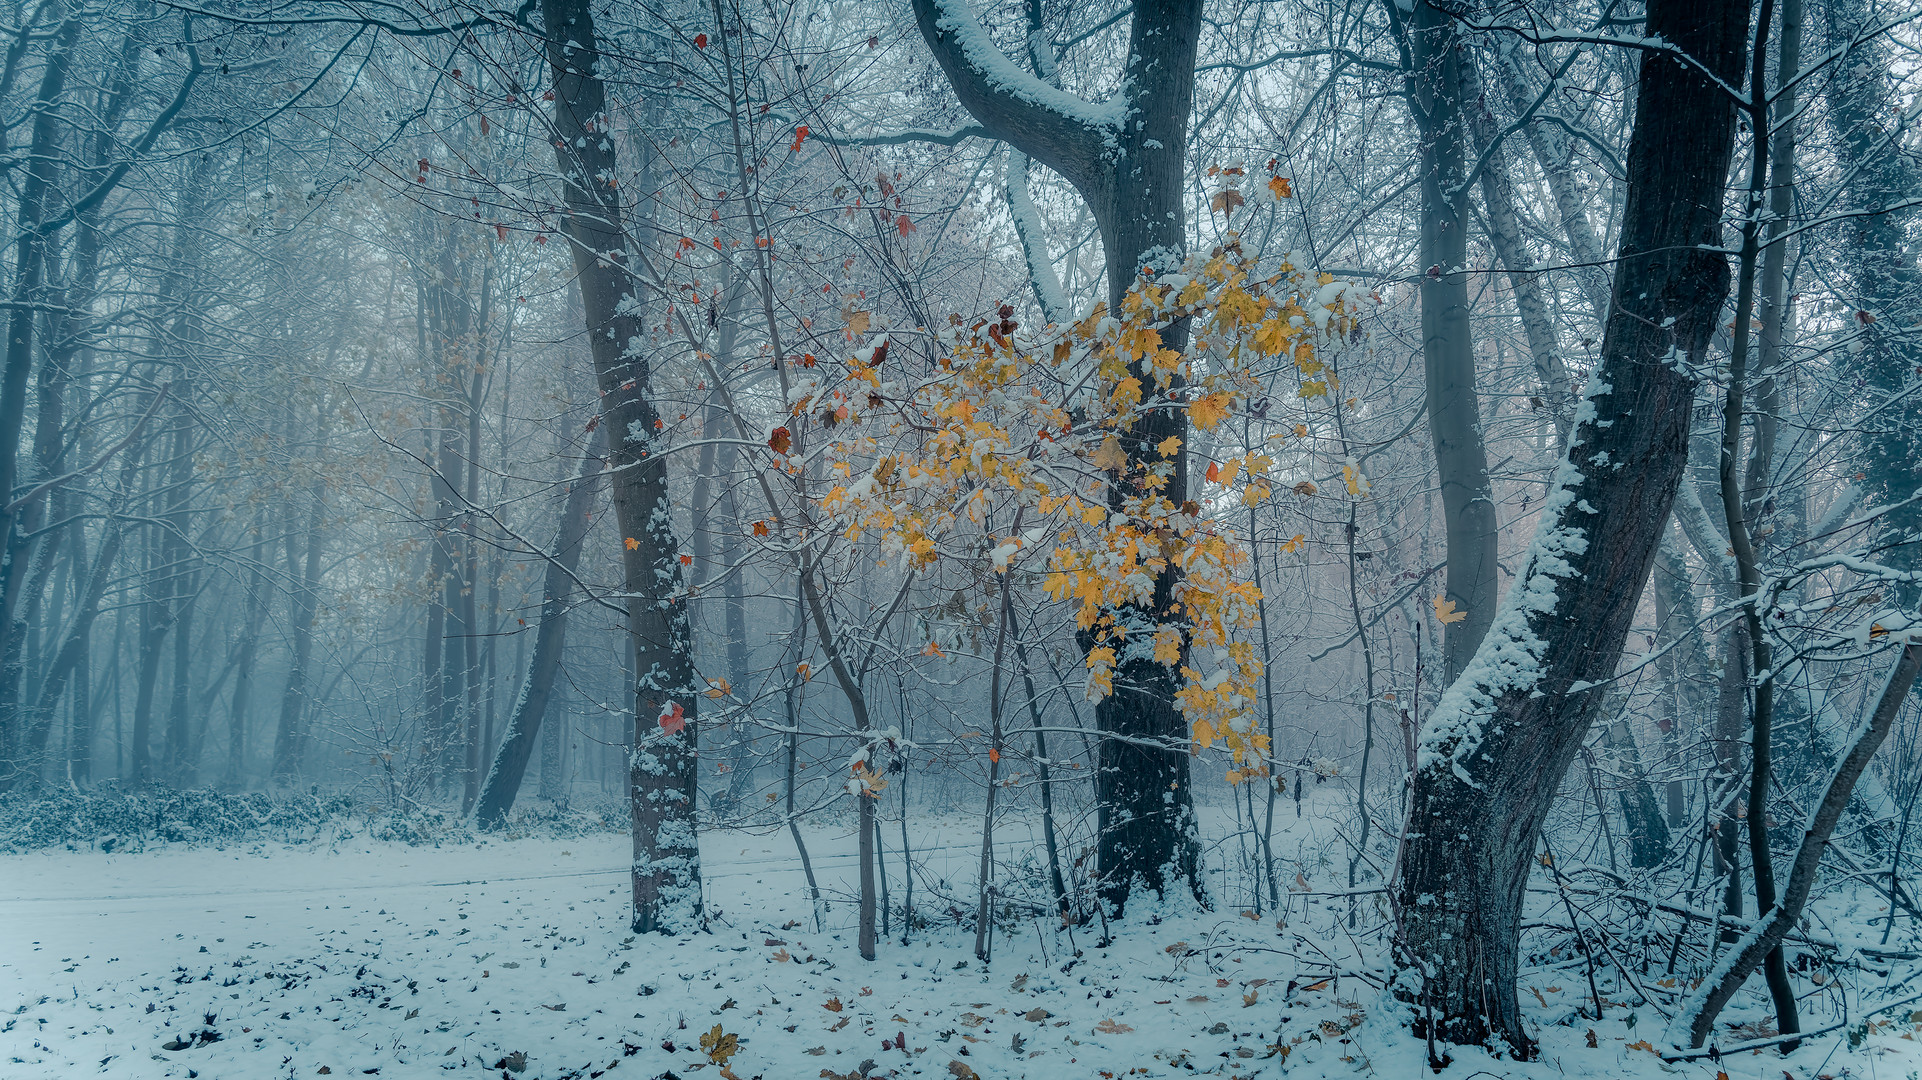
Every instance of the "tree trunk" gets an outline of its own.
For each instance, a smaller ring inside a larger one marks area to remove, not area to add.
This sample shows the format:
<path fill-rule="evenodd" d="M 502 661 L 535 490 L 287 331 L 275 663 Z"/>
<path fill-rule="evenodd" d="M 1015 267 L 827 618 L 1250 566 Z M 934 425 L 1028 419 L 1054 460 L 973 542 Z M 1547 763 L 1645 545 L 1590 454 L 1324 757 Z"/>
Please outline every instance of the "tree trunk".
<path fill-rule="evenodd" d="M 601 449 L 605 436 L 597 430 L 594 447 L 568 489 L 553 551 L 549 556 L 543 584 L 543 599 L 532 656 L 522 679 L 521 689 L 480 793 L 475 810 L 477 825 L 486 831 L 501 828 L 513 804 L 536 743 L 562 658 L 569 604 L 575 588 L 575 576 L 602 472 Z"/>
<path fill-rule="evenodd" d="M 1401 990 L 1425 1032 L 1443 1043 L 1472 1044 L 1497 1039 L 1519 1056 L 1533 1053 L 1514 991 L 1522 903 L 1538 834 L 1562 778 L 1580 747 L 1598 695 L 1592 688 L 1612 677 L 1682 476 L 1696 379 L 1730 286 L 1720 211 L 1734 136 L 1732 106 L 1708 77 L 1668 56 L 1649 54 L 1641 67 L 1620 258 L 1602 356 L 1529 554 L 1477 655 L 1441 699 L 1423 727 L 1395 896 L 1400 925 L 1397 963 L 1405 970 Z M 1696 0 L 1656 0 L 1648 9 L 1647 34 L 1683 50 L 1726 85 L 1740 85 L 1748 25 L 1746 5 Z"/>
<path fill-rule="evenodd" d="M 1466 60 L 1454 18 L 1432 0 L 1418 0 L 1408 25 L 1410 99 L 1421 137 L 1420 309 L 1428 412 L 1444 512 L 1447 569 L 1444 595 L 1464 617 L 1443 626 L 1444 681 L 1452 682 L 1467 665 L 1494 620 L 1497 598 L 1498 529 L 1481 428 L 1469 304 L 1465 170 L 1468 118 L 1463 109 Z"/>
<path fill-rule="evenodd" d="M 611 184 L 617 173 L 613 143 L 600 132 L 606 125 L 604 88 L 598 73 L 599 42 L 587 0 L 541 0 L 555 99 L 554 126 L 567 215 L 565 224 L 586 313 L 586 324 L 607 425 L 615 511 L 623 542 L 624 584 L 638 672 L 629 778 L 634 847 L 632 879 L 635 933 L 693 931 L 703 923 L 699 855 L 695 827 L 699 690 L 695 687 L 686 597 L 667 486 L 666 459 L 651 448 L 660 425 L 652 402 L 648 360 L 640 353 L 648 340 L 628 272 L 621 194 Z"/>
<path fill-rule="evenodd" d="M 290 615 L 293 635 L 289 672 L 281 701 L 272 766 L 272 779 L 277 783 L 290 783 L 298 777 L 310 733 L 309 685 L 313 635 L 320 589 L 323 543 L 324 486 L 316 482 L 311 494 L 312 502 L 304 531 L 305 547 L 302 569 L 293 593 Z M 289 538 L 289 570 L 294 569 L 293 540 Z"/>
<path fill-rule="evenodd" d="M 964 0 L 912 0 L 918 27 L 963 106 L 994 136 L 1055 171 L 1074 184 L 1096 221 L 1103 244 L 1110 310 L 1114 312 L 1142 272 L 1165 272 L 1181 266 L 1187 243 L 1184 188 L 1188 125 L 1194 98 L 1194 68 L 1202 18 L 1200 0 L 1139 0 L 1134 4 L 1120 98 L 1097 106 L 1022 72 L 996 49 Z M 1176 672 L 1150 658 L 1131 656 L 1116 666 L 1113 692 L 1096 706 L 1096 723 L 1103 735 L 1097 764 L 1098 866 L 1103 898 L 1119 912 L 1138 882 L 1164 896 L 1169 873 L 1202 898 L 1185 723 L 1175 706 Z M 1178 505 L 1187 498 L 1187 419 L 1182 409 L 1149 409 L 1121 439 L 1131 476 L 1160 458 L 1154 447 L 1173 435 L 1183 439 L 1164 495 Z M 1166 621 L 1179 573 L 1171 567 L 1157 578 L 1151 609 L 1119 617 Z M 1185 351 L 1189 328 L 1180 322 L 1162 331 L 1164 348 Z M 1131 367 L 1131 374 L 1152 386 L 1146 358 Z M 1117 508 L 1124 492 L 1118 485 L 1109 492 Z"/>

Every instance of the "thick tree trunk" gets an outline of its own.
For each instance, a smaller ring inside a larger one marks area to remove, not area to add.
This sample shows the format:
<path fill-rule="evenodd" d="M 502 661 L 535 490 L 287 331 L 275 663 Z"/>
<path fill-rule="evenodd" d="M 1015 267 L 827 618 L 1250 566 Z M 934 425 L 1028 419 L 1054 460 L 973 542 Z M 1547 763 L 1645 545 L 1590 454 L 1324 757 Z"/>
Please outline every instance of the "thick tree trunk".
<path fill-rule="evenodd" d="M 475 818 L 480 827 L 489 831 L 503 826 L 515 799 L 538 738 L 562 657 L 570 599 L 575 591 L 575 577 L 603 467 L 599 454 L 604 437 L 597 431 L 595 447 L 568 489 L 552 553 L 548 557 L 543 587 L 543 599 L 532 655 L 524 672 L 520 691 L 476 803 Z"/>
<path fill-rule="evenodd" d="M 1602 356 L 1529 554 L 1481 648 L 1422 729 L 1398 881 L 1400 993 L 1413 1007 L 1421 1027 L 1439 1042 L 1462 1044 L 1499 1040 L 1518 1056 L 1532 1053 L 1514 988 L 1522 904 L 1540 830 L 1561 779 L 1582 743 L 1601 684 L 1612 677 L 1683 473 L 1696 378 L 1730 287 L 1721 212 L 1735 129 L 1730 101 L 1698 69 L 1654 53 L 1643 61 L 1628 166 L 1628 196 L 1619 264 Z M 1726 85 L 1740 85 L 1748 25 L 1746 5 L 1697 0 L 1656 0 L 1648 10 L 1647 34 L 1681 48 Z"/>
<path fill-rule="evenodd" d="M 606 137 L 605 91 L 598 72 L 599 42 L 587 0 L 541 0 L 547 56 L 554 84 L 557 161 L 563 180 L 567 233 L 580 286 L 608 436 L 614 507 L 623 542 L 624 582 L 638 672 L 629 778 L 634 847 L 632 876 L 635 932 L 676 932 L 696 930 L 703 922 L 699 856 L 694 819 L 697 779 L 698 693 L 692 662 L 687 603 L 667 486 L 666 461 L 651 444 L 660 426 L 652 401 L 645 329 L 627 266 L 627 248 L 613 142 Z"/>
<path fill-rule="evenodd" d="M 1187 242 L 1184 188 L 1188 126 L 1194 98 L 1194 69 L 1202 18 L 1200 0 L 1136 0 L 1126 52 L 1122 94 L 1111 104 L 1093 105 L 1026 73 L 1011 78 L 1012 62 L 996 49 L 964 0 L 913 0 L 917 25 L 961 103 L 992 134 L 1072 182 L 1097 223 L 1104 249 L 1110 311 L 1115 310 L 1142 272 L 1165 272 L 1181 265 Z M 1175 706 L 1177 672 L 1146 657 L 1133 657 L 1116 666 L 1113 692 L 1096 706 L 1096 724 L 1103 734 L 1097 766 L 1098 866 L 1103 898 L 1118 911 L 1139 883 L 1163 895 L 1170 873 L 1201 898 L 1185 721 Z M 1131 476 L 1160 458 L 1153 448 L 1172 435 L 1183 439 L 1165 496 L 1178 504 L 1187 498 L 1187 420 L 1183 409 L 1149 409 L 1121 439 Z M 1167 621 L 1178 575 L 1172 568 L 1157 579 L 1152 608 L 1133 617 Z M 1188 328 L 1179 323 L 1162 331 L 1164 348 L 1185 350 Z M 1130 373 L 1152 385 L 1143 360 Z M 1118 486 L 1109 492 L 1117 506 L 1123 493 Z"/>

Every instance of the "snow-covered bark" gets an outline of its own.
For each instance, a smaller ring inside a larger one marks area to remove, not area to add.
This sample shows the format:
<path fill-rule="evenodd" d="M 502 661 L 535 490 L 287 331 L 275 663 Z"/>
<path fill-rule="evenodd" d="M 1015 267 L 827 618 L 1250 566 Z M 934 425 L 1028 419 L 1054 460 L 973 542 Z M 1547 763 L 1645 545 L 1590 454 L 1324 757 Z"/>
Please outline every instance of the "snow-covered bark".
<path fill-rule="evenodd" d="M 1613 676 L 1685 467 L 1687 437 L 1697 375 L 1730 285 L 1720 214 L 1735 130 L 1729 104 L 1700 69 L 1653 55 L 1643 65 L 1629 159 L 1629 185 L 1619 263 L 1600 363 L 1577 410 L 1575 430 L 1543 511 L 1536 537 L 1475 658 L 1443 696 L 1421 732 L 1395 897 L 1400 924 L 1397 990 L 1436 1041 L 1463 1044 L 1499 1039 L 1518 1055 L 1531 1052 L 1515 992 L 1521 905 L 1542 821 L 1590 723 L 1600 684 Z M 1696 0 L 1658 0 L 1648 10 L 1648 34 L 1681 48 L 1726 84 L 1741 82 L 1747 7 Z"/>
<path fill-rule="evenodd" d="M 692 662 L 687 600 L 668 490 L 665 457 L 653 452 L 652 440 L 660 425 L 652 400 L 645 331 L 629 271 L 621 200 L 615 189 L 616 163 L 598 68 L 600 46 L 587 0 L 543 0 L 541 6 L 554 89 L 554 135 L 567 216 L 565 226 L 579 281 L 607 434 L 614 509 L 621 534 L 624 580 L 637 672 L 629 780 L 633 834 L 633 927 L 637 933 L 695 930 L 702 918 L 700 866 L 695 830 L 697 693 Z"/>

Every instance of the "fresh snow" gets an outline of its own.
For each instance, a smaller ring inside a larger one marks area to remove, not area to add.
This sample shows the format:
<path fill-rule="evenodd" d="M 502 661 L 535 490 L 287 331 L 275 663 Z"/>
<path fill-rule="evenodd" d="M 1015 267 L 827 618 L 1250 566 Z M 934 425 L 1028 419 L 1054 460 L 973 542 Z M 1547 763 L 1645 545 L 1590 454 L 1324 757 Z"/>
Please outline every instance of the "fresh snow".
<path fill-rule="evenodd" d="M 1423 1050 L 1383 991 L 1379 894 L 1347 896 L 1340 826 L 1352 813 L 1352 793 L 1336 783 L 1315 788 L 1299 823 L 1289 802 L 1276 807 L 1286 913 L 1248 917 L 1247 881 L 1213 874 L 1216 909 L 1138 903 L 1105 949 L 1099 922 L 1066 933 L 1032 912 L 1002 922 L 986 967 L 971 954 L 977 819 L 967 816 L 916 818 L 915 909 L 930 920 L 902 946 L 898 922 L 872 964 L 854 952 L 854 843 L 846 827 L 810 826 L 806 838 L 828 900 L 825 929 L 816 931 L 798 859 L 786 833 L 709 832 L 701 838 L 712 933 L 636 938 L 627 931 L 629 838 L 619 834 L 415 847 L 360 838 L 227 849 L 164 847 L 133 853 L 59 850 L 0 856 L 0 1075 L 10 1080 L 86 1077 L 501 1077 L 520 1080 L 718 1076 L 697 1041 L 717 1024 L 741 1041 L 730 1070 L 742 1080 L 857 1075 L 936 1078 L 1425 1076 Z M 1578 1017 L 1590 991 L 1580 966 L 1564 962 L 1524 975 L 1523 1003 L 1542 1040 L 1542 1058 L 1526 1065 L 1461 1048 L 1444 1076 L 1753 1078 L 1903 1077 L 1922 1065 L 1907 1018 L 1848 1050 L 1833 1036 L 1798 1050 L 1663 1065 L 1652 1051 L 1665 1017 L 1603 974 L 1606 1021 Z M 1218 854 L 1234 843 L 1226 810 L 1202 807 L 1204 838 Z M 1015 817 L 997 826 L 1012 851 L 1038 850 L 1031 821 Z M 1726 1019 L 1752 1025 L 1767 1014 L 1759 994 L 1744 991 Z M 898 852 L 890 842 L 885 857 L 897 911 L 901 900 Z M 1815 1002 L 1809 1026 L 1827 1022 Z"/>

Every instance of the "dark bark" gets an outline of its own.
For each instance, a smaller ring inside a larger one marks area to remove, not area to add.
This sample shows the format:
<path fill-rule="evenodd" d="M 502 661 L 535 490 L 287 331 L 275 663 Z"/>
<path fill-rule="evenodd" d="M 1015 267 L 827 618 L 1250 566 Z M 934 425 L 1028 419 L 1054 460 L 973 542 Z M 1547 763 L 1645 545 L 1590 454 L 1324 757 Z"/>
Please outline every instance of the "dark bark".
<path fill-rule="evenodd" d="M 598 455 L 603 438 L 597 433 L 594 451 L 583 462 L 582 469 L 569 486 L 553 550 L 548 559 L 543 586 L 543 600 L 531 657 L 522 678 L 521 689 L 480 792 L 475 811 L 478 826 L 488 830 L 501 828 L 513 804 L 539 736 L 562 656 L 570 601 L 575 592 L 575 573 L 591 519 L 594 497 L 600 483 L 602 463 Z"/>
<path fill-rule="evenodd" d="M 623 541 L 623 572 L 638 678 L 628 781 L 635 843 L 632 875 L 635 932 L 691 932 L 703 922 L 699 860 L 694 817 L 697 783 L 698 693 L 692 660 L 686 595 L 667 484 L 666 459 L 651 448 L 659 427 L 651 393 L 646 331 L 630 277 L 621 196 L 612 184 L 617 172 L 613 142 L 606 137 L 605 91 L 598 72 L 599 42 L 587 0 L 541 0 L 547 56 L 553 83 L 557 166 L 562 174 L 567 233 L 580 286 L 608 438 L 614 509 Z"/>
<path fill-rule="evenodd" d="M 997 52 L 964 0 L 913 0 L 916 23 L 961 103 L 991 135 L 1059 173 L 1077 189 L 1097 223 L 1104 249 L 1110 310 L 1116 310 L 1142 271 L 1164 271 L 1181 265 L 1187 242 L 1184 173 L 1202 7 L 1198 0 L 1139 0 L 1134 4 L 1121 94 L 1113 104 L 1093 105 L 1031 76 L 1014 85 L 1006 76 L 1013 63 Z M 1201 897 L 1185 721 L 1175 707 L 1177 673 L 1145 656 L 1120 663 L 1114 673 L 1114 692 L 1096 706 L 1096 725 L 1103 734 L 1097 766 L 1098 866 L 1104 899 L 1119 911 L 1138 882 L 1163 895 L 1169 873 Z M 1166 494 L 1177 505 L 1187 498 L 1187 426 L 1185 410 L 1149 409 L 1121 439 L 1132 475 L 1159 459 L 1153 448 L 1172 435 L 1183 440 Z M 1170 568 L 1157 579 L 1152 609 L 1135 615 L 1158 621 L 1167 618 L 1178 573 Z M 1185 350 L 1188 327 L 1179 323 L 1162 331 L 1164 347 Z M 1146 386 L 1154 384 L 1143 360 L 1130 371 Z M 1122 493 L 1116 485 L 1109 496 L 1117 505 Z"/>
<path fill-rule="evenodd" d="M 1477 656 L 1440 702 L 1423 729 L 1395 898 L 1400 925 L 1397 963 L 1405 970 L 1400 991 L 1427 1032 L 1440 1043 L 1469 1044 L 1499 1040 L 1519 1056 L 1533 1053 L 1514 992 L 1522 901 L 1542 823 L 1561 780 L 1580 747 L 1600 695 L 1592 687 L 1612 677 L 1682 476 L 1696 379 L 1730 288 L 1721 213 L 1734 136 L 1732 103 L 1708 77 L 1668 56 L 1650 55 L 1641 66 L 1620 254 L 1602 357 L 1529 555 Z M 1657 0 L 1648 10 L 1647 33 L 1685 51 L 1728 86 L 1742 83 L 1748 24 L 1746 5 L 1700 0 Z"/>

